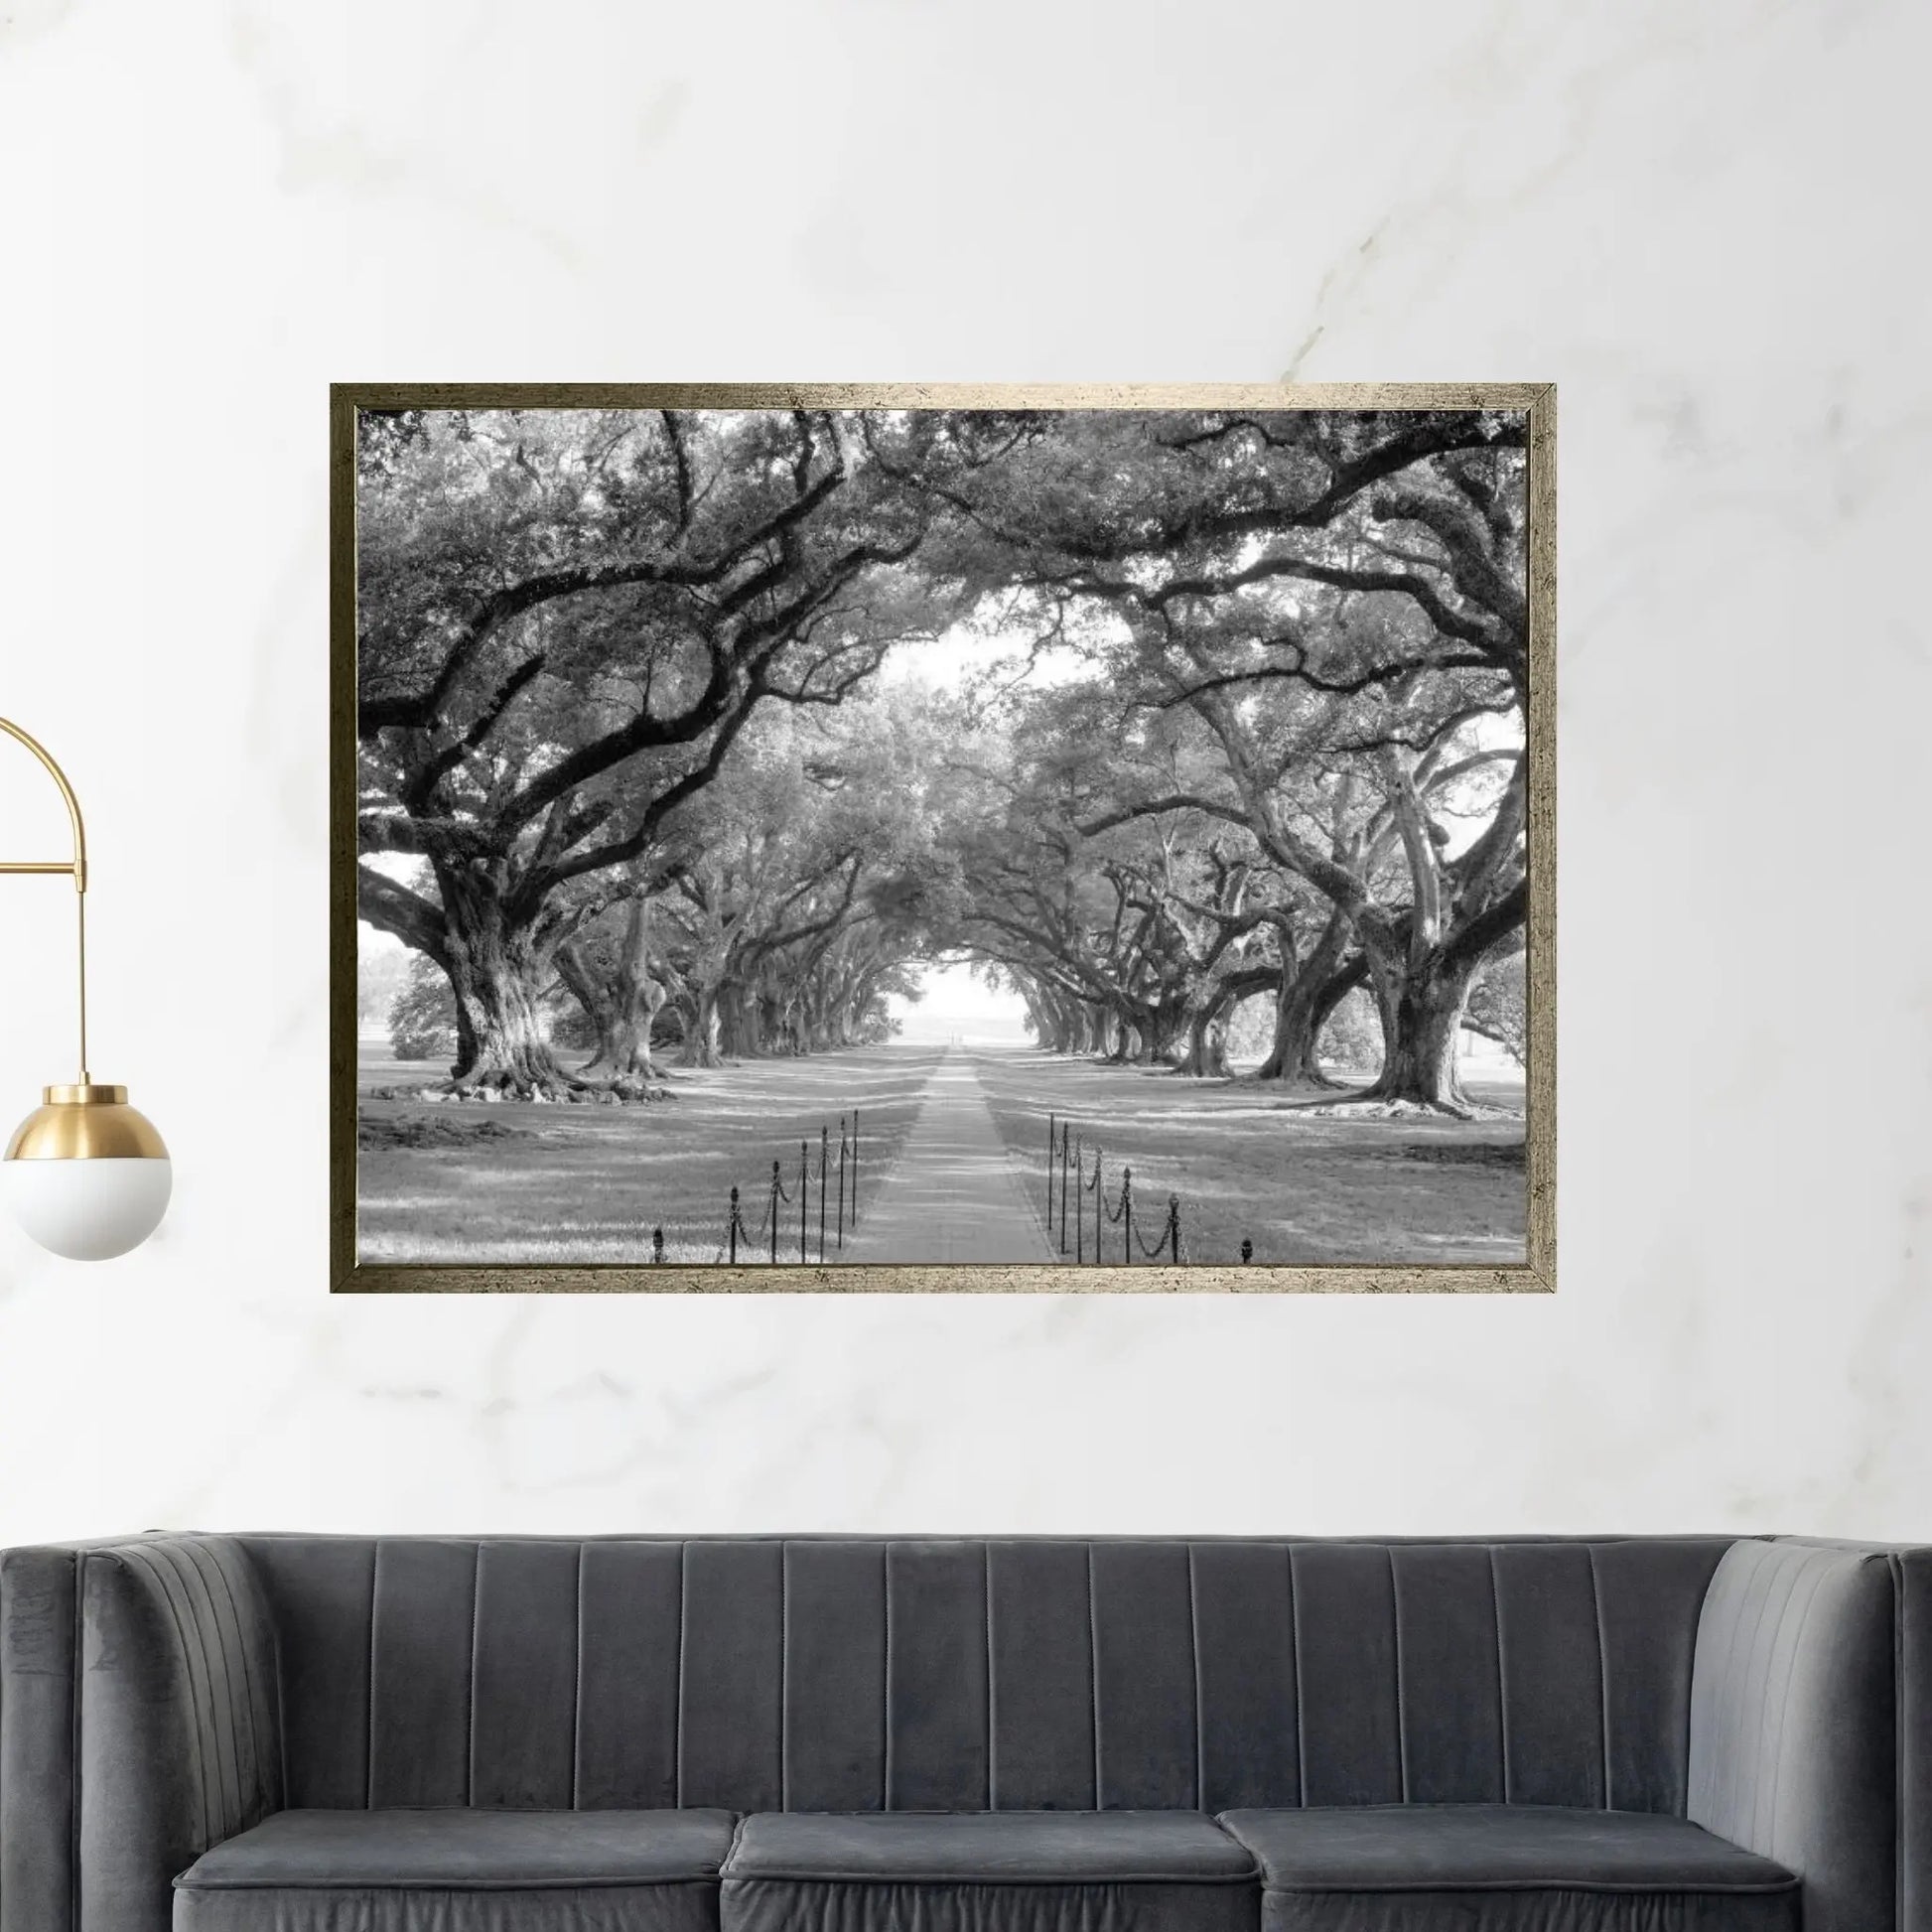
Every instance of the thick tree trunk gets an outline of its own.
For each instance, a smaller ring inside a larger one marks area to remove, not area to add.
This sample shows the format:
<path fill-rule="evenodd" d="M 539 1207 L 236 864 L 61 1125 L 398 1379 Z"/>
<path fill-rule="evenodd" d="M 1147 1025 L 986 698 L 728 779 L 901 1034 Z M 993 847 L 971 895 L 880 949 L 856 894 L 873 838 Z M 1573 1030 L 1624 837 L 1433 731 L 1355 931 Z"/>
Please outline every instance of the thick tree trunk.
<path fill-rule="evenodd" d="M 719 990 L 715 984 L 701 984 L 683 1003 L 686 1019 L 684 1041 L 680 1053 L 680 1064 L 694 1068 L 715 1068 L 723 1062 L 720 1044 Z"/>
<path fill-rule="evenodd" d="M 612 986 L 580 943 L 574 941 L 559 948 L 554 962 L 560 980 L 575 998 L 593 1033 L 593 1048 L 585 1063 L 586 1071 L 607 1059 L 615 1045 L 618 1029 Z"/>
<path fill-rule="evenodd" d="M 777 1009 L 779 1026 L 788 1051 L 794 1055 L 803 1055 L 814 1050 L 804 1005 L 800 997 L 794 994 L 784 1000 Z"/>
<path fill-rule="evenodd" d="M 558 950 L 557 969 L 596 1028 L 596 1047 L 581 1071 L 602 1071 L 619 1091 L 639 1090 L 659 1077 L 652 1053 L 652 1029 L 668 995 L 649 970 L 649 914 L 644 900 L 630 902 L 613 969 L 601 979 L 580 944 L 573 943 Z"/>
<path fill-rule="evenodd" d="M 795 1024 L 799 1034 L 802 1052 L 817 1053 L 826 1050 L 831 1041 L 833 1029 L 831 1005 L 826 989 L 815 980 L 802 989 L 797 999 Z"/>
<path fill-rule="evenodd" d="M 857 1042 L 867 1001 L 871 995 L 868 983 L 862 982 L 847 991 L 837 1004 L 834 1021 L 834 1045 L 841 1049 L 850 1048 Z"/>
<path fill-rule="evenodd" d="M 1072 1009 L 1064 999 L 1056 994 L 1045 994 L 1040 999 L 1035 1032 L 1037 1042 L 1044 1051 L 1062 1055 L 1069 1050 Z"/>
<path fill-rule="evenodd" d="M 776 1056 L 794 1055 L 799 1050 L 787 1004 L 771 994 L 760 993 L 748 1000 L 747 1004 L 759 1053 Z"/>
<path fill-rule="evenodd" d="M 1187 1021 L 1183 1007 L 1176 1001 L 1148 1009 L 1140 1027 L 1141 1043 L 1139 1058 L 1143 1064 L 1175 1063 L 1182 1056 L 1181 1041 L 1185 1035 Z"/>
<path fill-rule="evenodd" d="M 1078 1001 L 1070 1000 L 1062 1003 L 1059 1033 L 1059 1051 L 1069 1056 L 1077 1056 L 1084 1050 L 1085 1031 L 1085 1009 Z"/>
<path fill-rule="evenodd" d="M 1405 1103 L 1455 1114 L 1467 1114 L 1470 1104 L 1460 1084 L 1455 1063 L 1456 1039 L 1478 960 L 1454 960 L 1438 951 L 1396 973 L 1370 966 L 1386 1037 L 1382 1071 L 1362 1096 L 1365 1100 Z"/>
<path fill-rule="evenodd" d="M 450 1075 L 453 1080 L 460 1068 L 474 1063 L 478 1053 L 476 1036 L 467 1012 L 460 1003 L 457 1008 L 457 1035 L 456 1058 L 450 1069 Z"/>
<path fill-rule="evenodd" d="M 457 1008 L 466 1021 L 471 1052 L 452 1069 L 451 1091 L 461 1097 L 536 1100 L 561 1098 L 582 1084 L 562 1068 L 544 1037 L 533 998 L 521 974 L 487 955 L 456 964 Z"/>
<path fill-rule="evenodd" d="M 1320 1037 L 1339 1001 L 1366 977 L 1366 968 L 1359 959 L 1346 967 L 1342 963 L 1351 935 L 1346 921 L 1338 914 L 1331 919 L 1305 963 L 1286 972 L 1279 989 L 1273 1044 L 1255 1077 L 1300 1086 L 1327 1089 L 1336 1085 L 1320 1067 L 1317 1054 Z"/>
<path fill-rule="evenodd" d="M 447 965 L 457 1008 L 459 1050 L 447 1091 L 459 1098 L 544 1100 L 567 1098 L 584 1084 L 562 1068 L 543 1034 L 534 989 L 545 976 L 547 965 L 531 925 L 512 922 L 494 894 L 465 894 L 451 877 L 442 880 L 447 927 Z"/>
<path fill-rule="evenodd" d="M 821 991 L 809 984 L 797 996 L 792 1011 L 792 1022 L 800 1053 L 814 1054 L 826 1050 L 831 1031 L 828 1010 Z"/>
<path fill-rule="evenodd" d="M 1188 1077 L 1211 1078 L 1227 1077 L 1229 1072 L 1226 1049 L 1226 1037 L 1228 1026 L 1228 1002 L 1221 1000 L 1193 1014 L 1187 1030 L 1187 1046 L 1177 1068 Z"/>
<path fill-rule="evenodd" d="M 452 866 L 435 867 L 443 921 L 438 954 L 450 981 L 456 1010 L 457 1055 L 441 1093 L 455 1100 L 563 1100 L 654 1098 L 641 1080 L 593 1081 L 565 1069 L 545 1034 L 538 994 L 560 970 L 558 929 L 511 910 L 495 880 Z"/>
<path fill-rule="evenodd" d="M 763 1050 L 760 1007 L 756 996 L 740 986 L 725 986 L 719 993 L 717 1004 L 720 1051 L 726 1060 L 759 1056 Z"/>
<path fill-rule="evenodd" d="M 1526 766 L 1519 757 L 1512 785 L 1493 822 L 1449 874 L 1437 861 L 1435 833 L 1399 757 L 1391 750 L 1388 762 L 1398 781 L 1392 792 L 1415 891 L 1406 923 L 1385 914 L 1354 915 L 1384 1028 L 1384 1067 L 1363 1098 L 1466 1116 L 1470 1109 L 1455 1067 L 1456 1035 L 1475 975 L 1489 952 L 1521 928 L 1527 909 L 1527 877 L 1519 875 L 1505 890 L 1497 890 L 1521 831 L 1527 805 Z"/>
<path fill-rule="evenodd" d="M 881 973 L 875 970 L 861 975 L 846 1003 L 842 1016 L 842 1043 L 847 1046 L 858 1045 L 867 1035 L 866 1031 L 873 1017 L 875 1001 L 880 999 L 877 990 Z M 880 1000 L 880 1013 L 884 1014 L 884 1001 Z"/>

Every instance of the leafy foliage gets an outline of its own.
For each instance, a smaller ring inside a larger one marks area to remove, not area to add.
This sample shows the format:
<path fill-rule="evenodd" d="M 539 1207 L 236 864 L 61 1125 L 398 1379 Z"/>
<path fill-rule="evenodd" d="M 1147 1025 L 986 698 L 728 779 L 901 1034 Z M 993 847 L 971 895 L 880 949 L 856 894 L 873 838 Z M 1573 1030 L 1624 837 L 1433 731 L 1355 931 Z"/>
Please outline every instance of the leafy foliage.
<path fill-rule="evenodd" d="M 1528 1065 L 1528 988 L 1524 954 L 1518 949 L 1490 959 L 1471 991 L 1464 1022 L 1472 1030 L 1503 1046 L 1519 1065 Z"/>
<path fill-rule="evenodd" d="M 1488 413 L 768 411 L 413 412 L 365 419 L 360 451 L 360 722 L 363 852 L 420 857 L 419 881 L 364 864 L 362 913 L 432 959 L 451 987 L 460 1078 L 527 1090 L 579 1082 L 552 1058 L 545 1003 L 579 1015 L 562 1030 L 613 1080 L 648 1072 L 652 1042 L 674 1033 L 686 1057 L 812 1049 L 876 1033 L 914 959 L 970 955 L 1022 991 L 1042 1043 L 1222 1070 L 1235 1011 L 1260 994 L 1273 1003 L 1272 1071 L 1318 1079 L 1317 1043 L 1341 1039 L 1395 1097 L 1457 1106 L 1452 1042 L 1466 1004 L 1509 1006 L 1486 962 L 1515 943 L 1525 908 L 1526 526 L 1522 420 Z M 912 649 L 971 652 L 978 669 L 925 690 L 892 670 Z"/>
<path fill-rule="evenodd" d="M 389 1042 L 395 1057 L 402 1060 L 447 1059 L 455 1053 L 457 1042 L 457 1009 L 448 978 L 425 954 L 410 954 L 403 980 L 390 1001 L 387 1019 Z"/>

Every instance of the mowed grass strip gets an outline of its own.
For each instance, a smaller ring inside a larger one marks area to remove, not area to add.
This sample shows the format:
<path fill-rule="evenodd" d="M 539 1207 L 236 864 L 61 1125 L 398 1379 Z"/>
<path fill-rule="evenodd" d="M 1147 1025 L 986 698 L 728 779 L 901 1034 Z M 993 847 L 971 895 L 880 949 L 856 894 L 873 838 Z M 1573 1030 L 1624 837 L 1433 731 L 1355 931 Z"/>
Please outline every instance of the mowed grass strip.
<path fill-rule="evenodd" d="M 1281 1265 L 1514 1264 L 1524 1260 L 1527 1197 L 1522 1119 L 1472 1122 L 1310 1117 L 1277 1086 L 1244 1079 L 1199 1082 L 1165 1070 L 1116 1065 L 1029 1050 L 981 1050 L 972 1055 L 1004 1141 L 1023 1166 L 1030 1195 L 1044 1203 L 1048 1113 L 1071 1122 L 1089 1160 L 1099 1146 L 1109 1205 L 1118 1201 L 1124 1167 L 1133 1167 L 1136 1226 L 1150 1245 L 1160 1238 L 1171 1192 L 1180 1199 L 1183 1259 L 1191 1263 L 1238 1264 L 1243 1238 L 1253 1241 L 1255 1262 Z M 1521 1105 L 1521 1086 L 1474 1083 L 1471 1091 L 1496 1105 Z M 1102 1260 L 1119 1265 L 1122 1229 L 1102 1216 Z M 1094 1196 L 1083 1194 L 1086 1254 L 1092 1258 Z"/>
<path fill-rule="evenodd" d="M 778 1261 L 797 1264 L 799 1142 L 806 1141 L 816 1170 L 821 1124 L 830 1128 L 831 1179 L 827 1196 L 827 1259 L 834 1260 L 840 1115 L 860 1111 L 860 1213 L 896 1160 L 941 1048 L 892 1047 L 670 1072 L 674 1100 L 647 1105 L 457 1104 L 359 1098 L 360 1119 L 380 1136 L 389 1122 L 430 1136 L 425 1145 L 364 1147 L 357 1156 L 358 1249 L 362 1262 L 491 1265 L 647 1264 L 654 1225 L 664 1230 L 666 1262 L 712 1265 L 725 1243 L 730 1188 L 738 1184 L 750 1239 L 739 1244 L 740 1265 L 769 1260 L 764 1218 L 774 1158 L 792 1201 L 780 1207 Z M 363 1087 L 439 1079 L 444 1068 L 368 1053 L 360 1069 Z M 807 1214 L 810 1258 L 818 1260 L 816 1179 Z"/>

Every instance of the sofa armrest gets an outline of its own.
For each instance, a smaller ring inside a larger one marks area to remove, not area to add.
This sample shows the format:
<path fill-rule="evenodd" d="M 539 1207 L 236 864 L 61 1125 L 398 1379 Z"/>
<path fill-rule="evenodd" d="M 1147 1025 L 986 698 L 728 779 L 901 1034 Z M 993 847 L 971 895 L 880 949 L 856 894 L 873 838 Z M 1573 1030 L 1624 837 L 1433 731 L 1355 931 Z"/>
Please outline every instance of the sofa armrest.
<path fill-rule="evenodd" d="M 1917 1547 L 1889 1553 L 1899 1598 L 1898 1666 L 1900 1856 L 1899 1932 L 1932 1932 L 1932 1548 Z"/>
<path fill-rule="evenodd" d="M 0 1932 L 64 1932 L 75 1922 L 73 1874 L 75 1805 L 74 1693 L 77 1646 L 76 1587 L 77 1551 L 71 1547 L 30 1547 L 0 1551 Z"/>
<path fill-rule="evenodd" d="M 81 1663 L 77 1705 L 77 1856 L 79 1922 L 84 1932 L 167 1932 L 172 1916 L 171 1880 L 201 1854 L 279 1808 L 283 1789 L 273 1627 L 250 1561 L 233 1539 L 211 1536 L 158 1536 L 81 1551 L 76 1572 Z"/>
<path fill-rule="evenodd" d="M 1908 1726 L 1901 1724 L 1901 1565 L 1914 1553 L 1796 1539 L 1739 1542 L 1725 1554 L 1713 1578 L 1700 1618 L 1693 1669 L 1687 1813 L 1692 1820 L 1729 1841 L 1786 1864 L 1802 1877 L 1805 1932 L 1932 1932 L 1932 1899 L 1905 1904 L 1909 1836 L 1926 1832 L 1923 1819 L 1908 1824 L 1900 1806 Z"/>

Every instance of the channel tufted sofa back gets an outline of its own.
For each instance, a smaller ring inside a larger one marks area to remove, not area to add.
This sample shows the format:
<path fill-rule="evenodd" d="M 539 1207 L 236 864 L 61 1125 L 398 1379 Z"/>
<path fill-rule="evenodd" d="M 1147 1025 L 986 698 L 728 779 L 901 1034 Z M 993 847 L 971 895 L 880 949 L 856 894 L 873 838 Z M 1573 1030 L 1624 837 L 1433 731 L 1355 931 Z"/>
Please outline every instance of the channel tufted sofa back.
<path fill-rule="evenodd" d="M 1781 1866 L 1801 1885 L 1804 1932 L 1932 1932 L 1932 1550 L 1776 1538 L 1391 1541 L 1283 1539 L 405 1538 L 157 1534 L 114 1542 L 0 1550 L 0 1932 L 169 1932 L 176 1880 L 215 1849 L 279 1831 L 392 1832 L 399 1818 L 499 1822 L 505 1812 L 750 1821 L 772 1813 L 1096 1813 L 1262 1821 L 1280 1845 L 1358 1843 L 1391 1814 L 1427 1821 L 1602 1813 L 1606 1843 L 1650 1814 Z M 194 1906 L 204 1924 L 256 1922 L 246 1883 Z"/>
<path fill-rule="evenodd" d="M 640 1539 L 593 1540 L 351 1539 L 245 1537 L 279 1635 L 287 1800 L 291 1806 L 719 1807 L 737 1811 L 1223 1808 L 1450 1802 L 1564 1805 L 1681 1814 L 1686 1804 L 1691 1672 L 1700 1608 L 1726 1539 L 1474 1542 Z"/>

